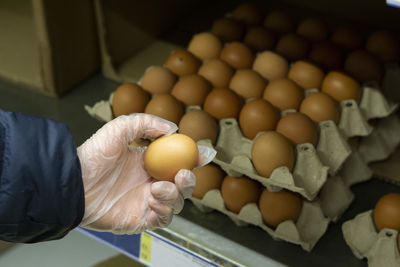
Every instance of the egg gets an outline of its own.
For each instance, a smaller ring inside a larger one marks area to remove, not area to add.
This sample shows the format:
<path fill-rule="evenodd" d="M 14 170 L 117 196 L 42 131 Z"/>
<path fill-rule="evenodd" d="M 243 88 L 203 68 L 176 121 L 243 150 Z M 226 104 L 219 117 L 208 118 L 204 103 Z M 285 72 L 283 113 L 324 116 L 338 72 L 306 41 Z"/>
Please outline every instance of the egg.
<path fill-rule="evenodd" d="M 259 132 L 263 131 L 274 130 L 278 121 L 280 117 L 280 112 L 271 104 L 267 101 L 263 99 L 257 99 L 247 102 L 240 111 L 239 120 L 240 127 L 244 136 L 249 139 L 253 139 Z"/>
<path fill-rule="evenodd" d="M 195 142 L 188 136 L 181 134 L 173 134 L 171 135 L 161 137 L 150 143 L 144 155 L 144 167 L 151 177 L 155 178 L 157 180 L 174 181 L 175 176 L 179 170 L 184 169 L 190 170 L 197 166 L 199 157 L 199 151 Z"/>
<path fill-rule="evenodd" d="M 257 136 L 253 142 L 251 152 L 251 156 L 252 162 L 258 174 L 265 177 L 269 178 L 274 170 L 279 167 L 283 167 L 286 166 L 291 172 L 294 166 L 295 160 L 295 152 L 293 146 L 289 140 L 281 134 L 274 131 L 267 131 Z"/>
<path fill-rule="evenodd" d="M 266 87 L 263 94 L 263 98 L 268 101 L 277 108 L 281 111 L 288 109 L 299 109 L 300 104 L 304 97 L 304 91 L 296 83 L 291 80 L 287 78 L 280 78 L 282 79 L 277 79 L 270 82 Z"/>
<path fill-rule="evenodd" d="M 325 40 L 328 38 L 329 32 L 328 27 L 321 20 L 314 18 L 308 18 L 301 21 L 298 26 L 296 32 L 298 34 L 306 39 L 311 42 L 317 42 Z"/>
<path fill-rule="evenodd" d="M 273 228 L 275 228 L 281 223 L 285 221 L 293 221 L 295 224 L 299 217 L 302 209 L 302 199 L 298 194 L 284 189 L 278 192 L 271 192 L 265 188 L 260 197 L 259 202 L 259 207 L 263 220 L 265 224 Z"/>
<path fill-rule="evenodd" d="M 145 113 L 154 115 L 162 118 L 172 122 L 178 124 L 180 120 L 184 113 L 184 105 L 173 96 L 169 94 L 156 94 L 150 101 L 147 105 L 145 109 Z"/>
<path fill-rule="evenodd" d="M 259 74 L 253 70 L 249 69 L 243 69 L 236 72 L 230 81 L 229 88 L 236 92 L 240 96 L 246 99 L 255 97 L 260 98 L 262 94 L 267 83 L 263 77 Z"/>
<path fill-rule="evenodd" d="M 140 81 L 142 88 L 152 94 L 163 93 L 169 93 L 174 85 L 177 79 L 175 75 L 168 69 L 164 67 L 158 66 L 153 66 L 148 68 L 142 77 Z"/>
<path fill-rule="evenodd" d="M 384 196 L 380 198 L 376 204 L 373 212 L 373 216 L 374 222 L 378 232 L 385 228 L 387 228 L 395 230 L 400 231 L 400 194 L 396 193 L 392 193 Z"/>
<path fill-rule="evenodd" d="M 150 97 L 141 87 L 136 84 L 130 83 L 124 83 L 117 88 L 113 95 L 112 101 L 111 105 L 114 117 L 117 117 L 121 115 L 128 115 L 132 113 L 142 113 L 144 110 L 150 98 Z"/>
<path fill-rule="evenodd" d="M 195 74 L 197 71 L 201 63 L 193 54 L 186 50 L 182 49 L 178 49 L 178 50 L 173 51 L 169 56 L 165 64 L 166 69 L 167 68 L 173 73 L 178 76 L 181 76 L 191 74 Z"/>
<path fill-rule="evenodd" d="M 223 48 L 220 55 L 220 59 L 224 61 L 229 64 L 229 65 L 235 69 L 245 69 L 250 68 L 253 62 L 254 58 L 251 50 L 247 46 L 240 42 L 233 42 L 226 44 Z"/>
<path fill-rule="evenodd" d="M 283 11 L 277 10 L 275 10 L 268 13 L 265 18 L 263 24 L 266 28 L 278 33 L 284 33 L 293 32 L 295 27 L 295 24 L 291 16 Z"/>
<path fill-rule="evenodd" d="M 203 63 L 198 72 L 198 74 L 205 78 L 207 80 L 211 83 L 213 87 L 228 87 L 230 80 L 234 73 L 234 70 L 225 62 L 219 59 L 210 59 Z"/>
<path fill-rule="evenodd" d="M 179 123 L 179 132 L 188 136 L 192 138 L 196 142 L 200 140 L 206 139 L 210 139 L 213 144 L 215 144 L 217 139 L 218 133 L 218 126 L 216 121 L 211 115 L 206 112 L 202 110 L 191 110 L 184 115 Z"/>
<path fill-rule="evenodd" d="M 231 211 L 235 213 L 239 213 L 242 208 L 247 204 L 252 203 L 257 203 L 261 192 L 261 188 L 260 184 L 256 181 L 243 176 L 239 177 L 226 176 L 223 181 L 221 187 L 221 192 L 226 208 Z"/>
<path fill-rule="evenodd" d="M 273 32 L 264 28 L 265 27 L 259 26 L 252 26 L 247 30 L 243 40 L 243 43 L 253 50 L 253 52 L 257 52 L 267 50 L 272 50 L 275 46 L 276 38 Z"/>
<path fill-rule="evenodd" d="M 357 50 L 348 54 L 344 64 L 344 70 L 348 72 L 352 76 L 360 82 L 375 81 L 380 82 L 383 76 L 384 70 L 382 63 L 371 54 L 365 50 Z"/>
<path fill-rule="evenodd" d="M 314 122 L 318 123 L 324 121 L 332 120 L 333 122 L 338 123 L 340 114 L 339 105 L 332 97 L 324 93 L 316 92 L 318 93 L 313 93 L 307 96 L 302 102 L 300 106 L 300 111 L 310 117 Z"/>
<path fill-rule="evenodd" d="M 254 61 L 252 69 L 258 72 L 261 76 L 270 81 L 281 78 L 285 77 L 287 75 L 289 66 L 287 60 L 283 57 L 271 51 L 265 51 L 258 54 Z"/>
<path fill-rule="evenodd" d="M 318 128 L 316 124 L 306 115 L 302 113 L 298 112 L 289 113 L 281 118 L 277 124 L 276 131 L 282 134 L 296 145 L 310 143 L 316 147 L 318 142 Z"/>
<path fill-rule="evenodd" d="M 289 34 L 282 35 L 277 43 L 275 51 L 290 61 L 293 61 L 305 58 L 306 57 L 308 52 L 309 46 L 308 42 L 302 37 L 294 33 L 287 33 Z"/>
<path fill-rule="evenodd" d="M 204 110 L 215 118 L 219 120 L 226 118 L 237 118 L 241 109 L 243 102 L 242 98 L 233 91 L 227 88 L 216 88 L 210 92 L 207 97 L 204 103 Z"/>
<path fill-rule="evenodd" d="M 291 67 L 288 74 L 288 78 L 296 82 L 299 86 L 305 90 L 312 89 L 320 89 L 324 76 L 324 72 L 319 68 L 313 64 L 309 62 L 303 61 L 296 61 Z"/>
<path fill-rule="evenodd" d="M 206 193 L 214 189 L 220 189 L 223 180 L 225 176 L 225 173 L 219 167 L 212 164 L 208 164 L 202 167 L 194 169 L 193 172 L 196 177 L 196 185 L 192 194 L 192 196 L 198 199 L 202 199 Z"/>
<path fill-rule="evenodd" d="M 332 97 L 337 101 L 340 102 L 344 100 L 353 99 L 359 103 L 361 98 L 361 89 L 360 85 L 356 80 L 349 76 L 345 74 L 336 71 L 332 71 L 327 74 L 324 79 L 322 83 L 322 92 L 326 93 Z"/>
<path fill-rule="evenodd" d="M 349 25 L 344 25 L 336 28 L 333 32 L 330 38 L 331 42 L 347 52 L 352 51 L 357 49 L 361 49 L 364 45 L 364 38 L 360 31 L 353 26 Z"/>
<path fill-rule="evenodd" d="M 194 35 L 189 43 L 188 47 L 188 51 L 190 52 L 197 57 L 202 60 L 219 57 L 220 52 L 222 48 L 222 44 L 218 37 L 217 37 L 213 34 L 209 32 L 205 32 Z"/>
<path fill-rule="evenodd" d="M 396 62 L 400 60 L 400 37 L 395 33 L 388 30 L 379 30 L 381 31 L 376 31 L 369 35 L 366 44 L 366 49 L 373 54 L 384 63 L 392 62 L 392 63 Z"/>
<path fill-rule="evenodd" d="M 313 44 L 308 57 L 310 61 L 325 70 L 333 70 L 342 69 L 344 61 L 344 53 L 337 47 L 331 43 L 326 41 L 322 42 L 318 42 Z"/>
<path fill-rule="evenodd" d="M 237 41 L 241 40 L 244 34 L 245 30 L 245 28 L 243 24 L 231 18 L 224 17 L 224 18 L 217 19 L 213 24 L 210 31 L 215 35 L 223 42 L 228 42 Z"/>
<path fill-rule="evenodd" d="M 204 102 L 206 97 L 211 89 L 211 85 L 206 79 L 201 76 L 197 74 L 192 74 L 190 75 L 181 76 L 179 80 L 172 89 L 171 94 L 183 103 L 188 106 L 193 105 L 199 105 L 201 106 Z"/>
<path fill-rule="evenodd" d="M 263 14 L 260 10 L 260 8 L 253 3 L 251 2 L 244 2 L 237 6 L 233 11 L 231 15 L 232 17 L 233 18 L 246 24 L 251 25 L 257 25 L 262 23 L 263 19 Z"/>

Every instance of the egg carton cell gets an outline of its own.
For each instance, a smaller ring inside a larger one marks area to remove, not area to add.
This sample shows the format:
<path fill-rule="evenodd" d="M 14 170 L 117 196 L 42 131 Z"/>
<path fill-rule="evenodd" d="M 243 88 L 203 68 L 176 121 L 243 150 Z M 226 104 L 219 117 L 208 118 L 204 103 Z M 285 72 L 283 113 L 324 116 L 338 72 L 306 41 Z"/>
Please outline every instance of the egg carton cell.
<path fill-rule="evenodd" d="M 369 267 L 382 267 L 380 266 L 391 267 L 400 266 L 400 254 L 398 244 L 398 232 L 395 230 L 383 228 L 379 233 L 376 229 L 373 219 L 373 211 L 369 210 L 356 216 L 355 218 L 344 223 L 342 226 L 343 235 L 346 243 L 351 249 L 356 258 L 362 259 L 367 258 Z"/>
<path fill-rule="evenodd" d="M 300 245 L 305 251 L 311 251 L 318 241 L 326 231 L 329 224 L 329 219 L 325 218 L 320 205 L 319 201 L 315 201 L 311 202 L 303 200 L 301 212 L 296 222 L 289 220 L 282 222 L 274 229 L 265 224 L 263 221 L 261 213 L 256 203 L 250 203 L 244 206 L 238 214 L 229 211 L 225 206 L 220 190 L 214 189 L 207 192 L 202 199 L 190 198 L 194 205 L 203 211 L 210 211 L 210 208 L 218 211 L 230 217 L 234 222 L 238 226 L 254 225 L 260 227 L 269 234 L 276 240 L 281 240 Z"/>
<path fill-rule="evenodd" d="M 400 120 L 397 114 L 393 114 L 388 117 L 379 120 L 373 132 L 367 137 L 361 139 L 358 149 L 359 152 L 362 156 L 365 162 L 370 163 L 376 161 L 385 160 L 392 154 L 396 151 L 396 149 L 400 143 Z"/>
<path fill-rule="evenodd" d="M 397 63 L 393 64 L 386 64 L 385 68 L 385 72 L 382 84 L 382 90 L 386 97 L 391 100 L 396 102 L 400 102 L 400 91 L 397 89 L 400 88 L 400 65 Z"/>
<path fill-rule="evenodd" d="M 320 190 L 325 183 L 328 176 L 328 171 L 337 172 L 351 154 L 351 149 L 334 123 L 327 121 L 320 124 L 320 138 L 317 148 L 308 143 L 296 146 L 296 162 L 292 173 L 287 167 L 282 167 L 276 168 L 268 178 L 259 175 L 256 171 L 251 160 L 251 152 L 253 141 L 248 139 L 243 136 L 235 119 L 224 119 L 220 121 L 220 134 L 215 147 L 217 154 L 213 162 L 220 166 L 228 175 L 235 176 L 245 175 L 248 177 L 258 181 L 265 186 L 271 191 L 275 191 L 284 188 L 300 194 L 308 200 L 313 200 L 318 194 Z M 197 143 L 203 145 L 212 147 L 210 140 L 202 140 Z"/>

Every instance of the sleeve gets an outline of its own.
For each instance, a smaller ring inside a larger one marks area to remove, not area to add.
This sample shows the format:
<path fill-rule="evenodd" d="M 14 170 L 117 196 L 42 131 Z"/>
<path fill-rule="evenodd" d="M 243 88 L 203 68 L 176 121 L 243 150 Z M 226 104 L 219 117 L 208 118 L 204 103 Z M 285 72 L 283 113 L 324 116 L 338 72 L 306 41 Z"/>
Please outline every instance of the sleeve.
<path fill-rule="evenodd" d="M 79 225 L 84 213 L 84 192 L 80 164 L 73 139 L 66 125 L 52 120 L 10 112 L 0 111 L 0 240 L 15 242 L 31 243 L 50 240 L 59 239 L 66 235 L 69 231 Z"/>

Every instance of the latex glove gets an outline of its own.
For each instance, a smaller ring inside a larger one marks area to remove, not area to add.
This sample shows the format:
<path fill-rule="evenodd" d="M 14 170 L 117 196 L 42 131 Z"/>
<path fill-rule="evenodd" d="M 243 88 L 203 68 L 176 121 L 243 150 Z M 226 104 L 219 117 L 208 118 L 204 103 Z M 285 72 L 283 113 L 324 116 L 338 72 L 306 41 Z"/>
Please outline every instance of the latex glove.
<path fill-rule="evenodd" d="M 180 170 L 175 178 L 175 183 L 155 180 L 145 171 L 143 157 L 146 147 L 130 148 L 129 144 L 134 140 L 140 138 L 155 138 L 173 133 L 177 130 L 177 126 L 173 123 L 148 114 L 136 114 L 128 116 L 121 116 L 107 123 L 82 145 L 78 149 L 78 155 L 81 163 L 83 183 L 85 190 L 85 214 L 80 226 L 100 231 L 109 231 L 119 234 L 135 234 L 147 229 L 166 226 L 172 221 L 172 215 L 178 213 L 182 210 L 185 198 L 191 197 L 196 181 L 195 175 L 190 170 Z M 199 159 L 199 166 L 209 163 L 216 154 L 215 150 L 204 147 L 199 147 L 200 154 Z"/>

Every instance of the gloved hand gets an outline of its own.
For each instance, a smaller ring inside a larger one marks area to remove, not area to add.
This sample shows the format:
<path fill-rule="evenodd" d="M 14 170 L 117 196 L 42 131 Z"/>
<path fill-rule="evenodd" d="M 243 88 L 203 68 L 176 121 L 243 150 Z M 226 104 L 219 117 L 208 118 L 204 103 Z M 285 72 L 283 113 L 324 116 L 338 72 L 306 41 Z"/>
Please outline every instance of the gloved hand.
<path fill-rule="evenodd" d="M 134 140 L 140 138 L 155 138 L 173 133 L 177 130 L 177 126 L 173 123 L 148 114 L 136 114 L 128 116 L 121 116 L 111 121 L 98 130 L 94 135 L 78 148 L 78 154 L 81 164 L 83 181 L 85 192 L 85 214 L 80 226 L 99 231 L 109 231 L 119 234 L 135 234 L 147 229 L 166 226 L 171 222 L 173 214 L 177 214 L 182 210 L 185 198 L 191 197 L 196 181 L 195 175 L 190 170 L 180 170 L 175 178 L 175 183 L 164 181 L 158 181 L 153 178 L 145 171 L 143 157 L 146 147 L 140 147 L 133 148 L 127 146 Z M 199 166 L 209 163 L 216 154 L 215 150 L 205 147 L 199 147 L 200 154 L 199 159 Z"/>

